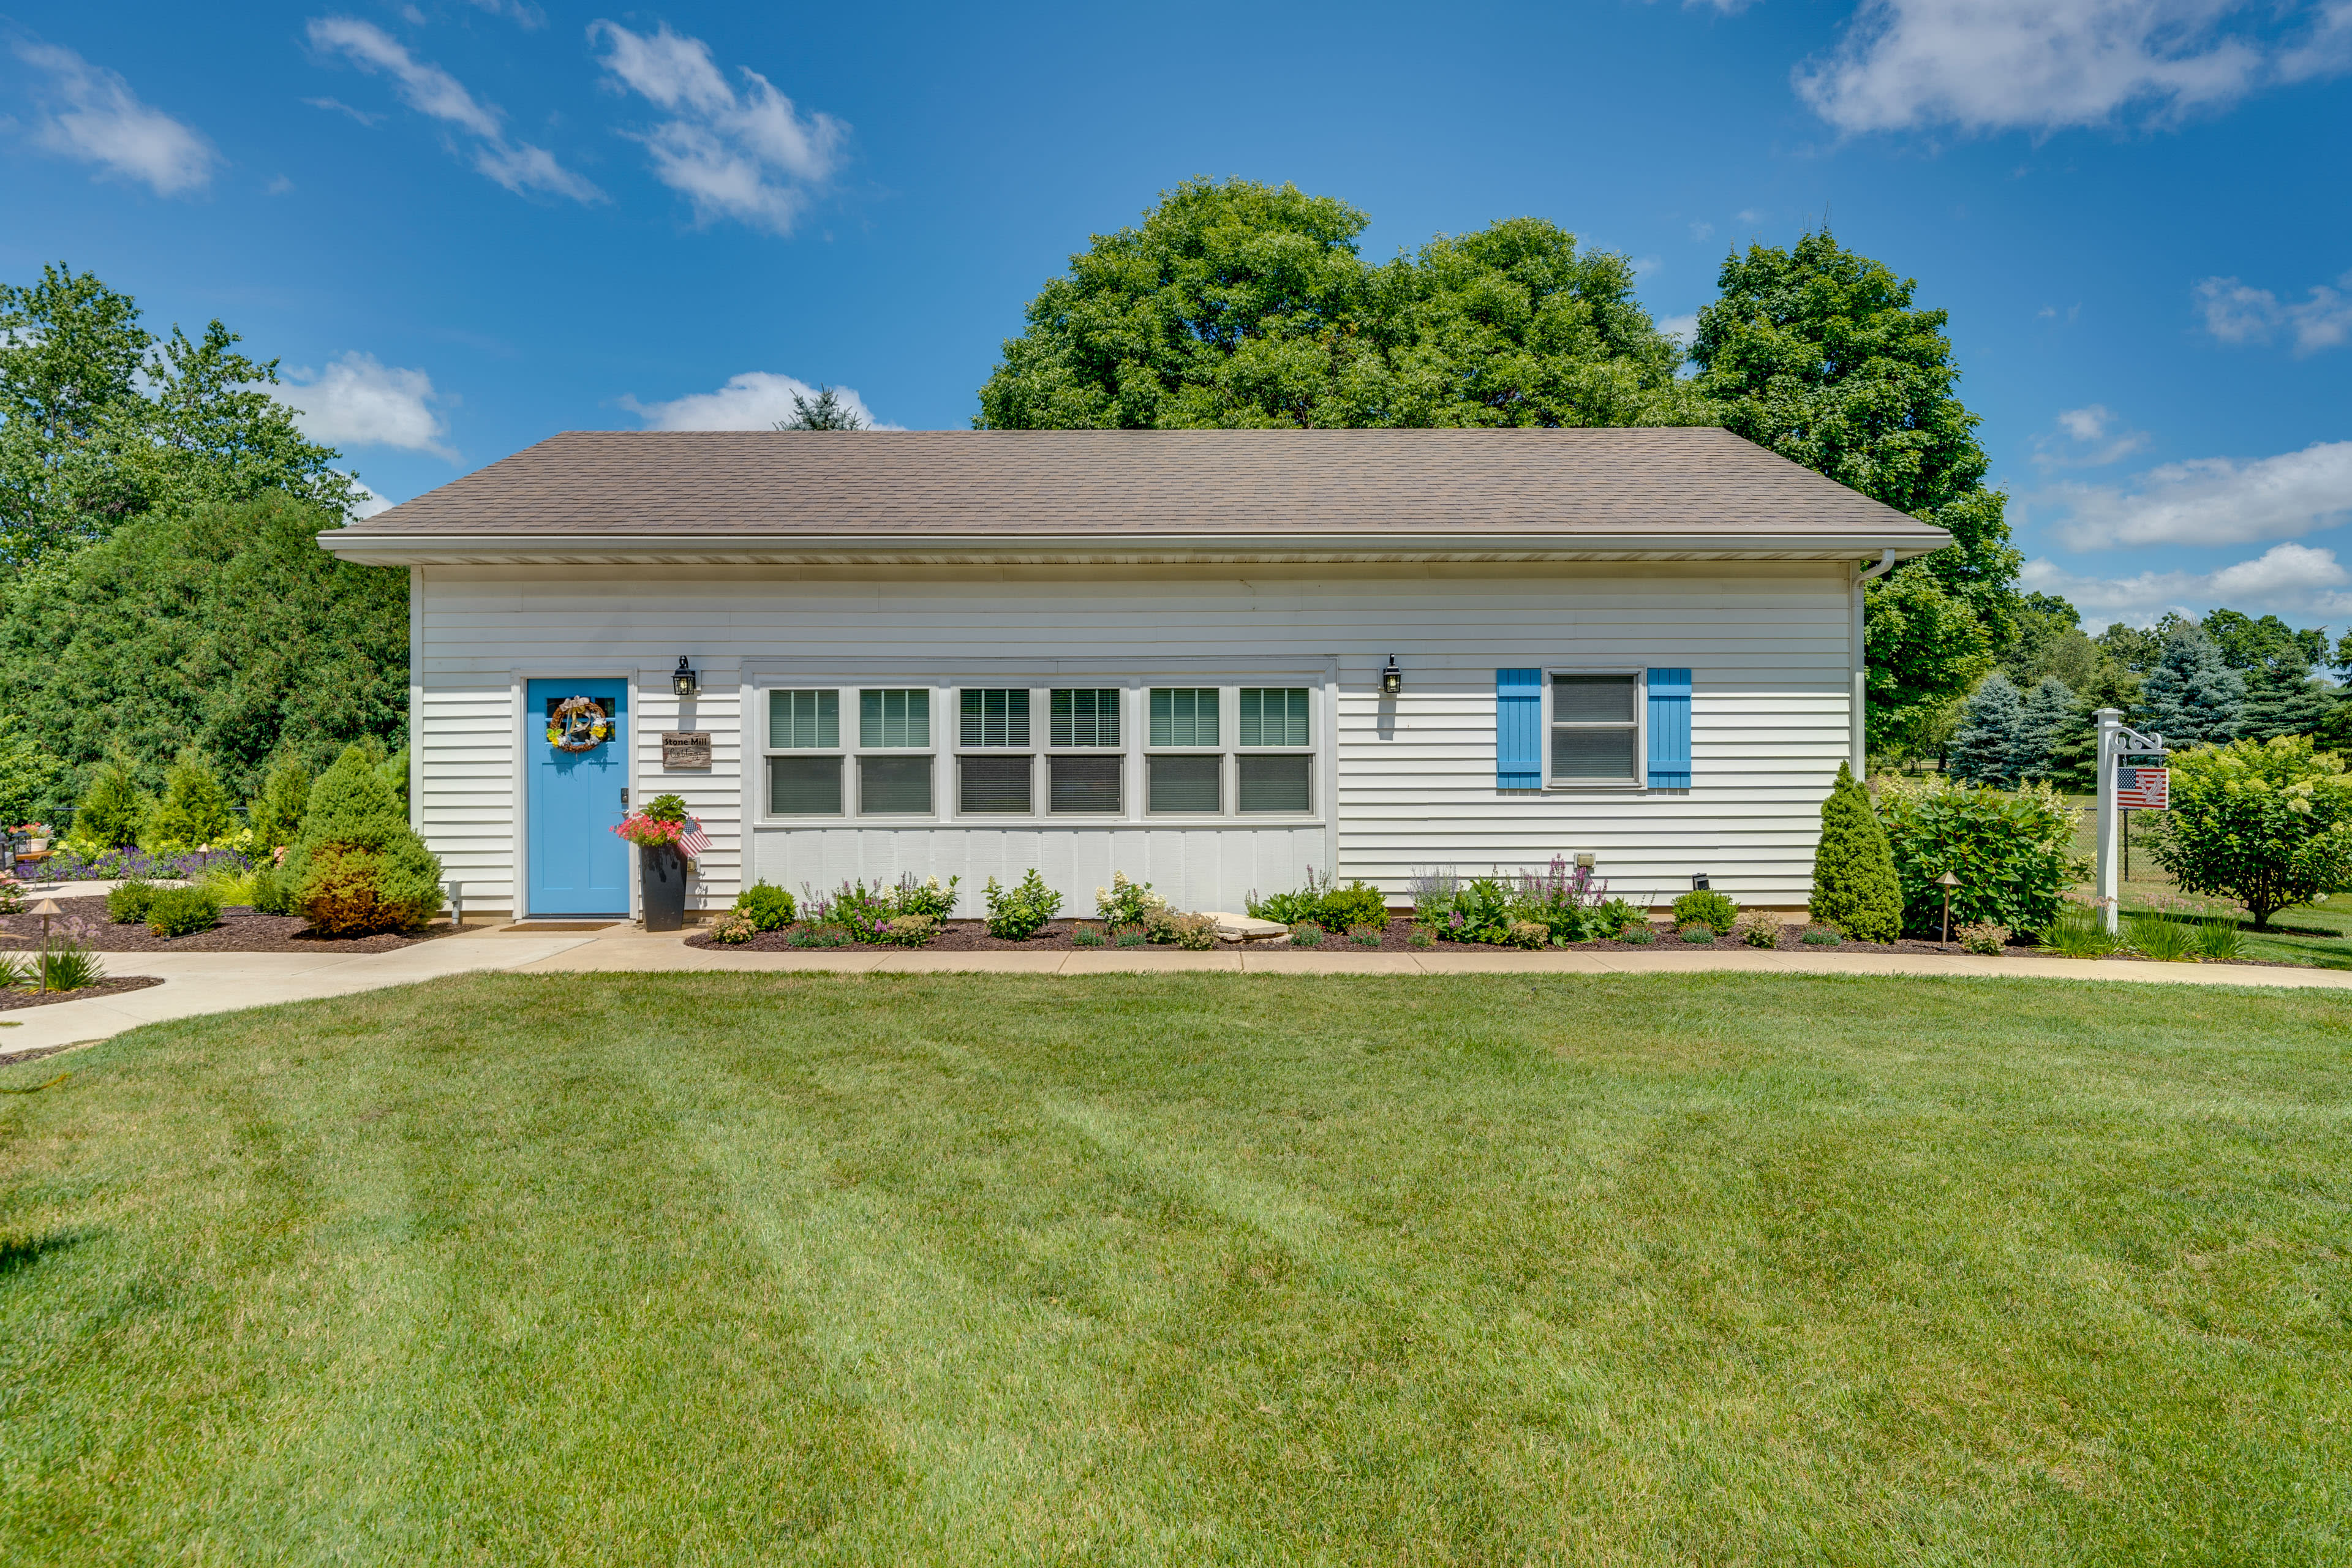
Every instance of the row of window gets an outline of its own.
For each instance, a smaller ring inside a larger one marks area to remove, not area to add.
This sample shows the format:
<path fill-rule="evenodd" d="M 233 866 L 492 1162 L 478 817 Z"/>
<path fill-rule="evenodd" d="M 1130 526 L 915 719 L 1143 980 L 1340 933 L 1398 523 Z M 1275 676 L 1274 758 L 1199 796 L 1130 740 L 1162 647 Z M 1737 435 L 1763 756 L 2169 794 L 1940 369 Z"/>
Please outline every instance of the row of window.
<path fill-rule="evenodd" d="M 951 757 L 933 756 L 932 693 L 929 689 L 866 688 L 851 692 L 822 688 L 770 689 L 767 758 L 770 816 L 844 816 L 852 799 L 859 816 L 936 816 L 943 789 L 960 816 L 1125 816 L 1130 770 L 1122 725 L 1122 688 L 964 688 L 953 696 Z M 1145 754 L 1139 759 L 1144 811 L 1167 816 L 1307 815 L 1314 809 L 1309 688 L 1234 688 L 1230 728 L 1223 689 L 1161 686 L 1143 692 Z M 855 701 L 855 744 L 845 744 L 844 697 Z"/>

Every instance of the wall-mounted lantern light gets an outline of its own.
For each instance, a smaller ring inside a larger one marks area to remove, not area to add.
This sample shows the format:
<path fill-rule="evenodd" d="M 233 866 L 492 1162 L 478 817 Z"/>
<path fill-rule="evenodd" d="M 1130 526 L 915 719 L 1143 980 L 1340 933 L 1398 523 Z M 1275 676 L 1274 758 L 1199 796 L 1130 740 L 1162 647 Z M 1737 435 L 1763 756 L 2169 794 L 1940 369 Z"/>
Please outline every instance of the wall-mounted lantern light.
<path fill-rule="evenodd" d="M 1402 673 L 1393 655 L 1391 655 L 1381 675 L 1381 687 L 1383 696 L 1395 697 L 1401 692 L 1402 681 Z"/>
<path fill-rule="evenodd" d="M 698 689 L 698 672 L 690 667 L 688 657 L 681 655 L 673 676 L 673 689 L 676 695 L 681 699 L 689 698 L 695 695 Z"/>

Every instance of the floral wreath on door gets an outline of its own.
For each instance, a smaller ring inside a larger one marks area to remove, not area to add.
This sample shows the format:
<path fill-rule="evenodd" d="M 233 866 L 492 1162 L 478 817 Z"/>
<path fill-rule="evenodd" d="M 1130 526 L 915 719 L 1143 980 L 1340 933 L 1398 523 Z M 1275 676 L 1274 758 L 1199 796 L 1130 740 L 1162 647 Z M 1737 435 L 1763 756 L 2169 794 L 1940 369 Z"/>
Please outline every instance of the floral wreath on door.
<path fill-rule="evenodd" d="M 614 727 L 601 700 L 586 696 L 572 696 L 554 704 L 550 713 L 544 736 L 551 744 L 564 752 L 590 752 L 611 738 Z"/>

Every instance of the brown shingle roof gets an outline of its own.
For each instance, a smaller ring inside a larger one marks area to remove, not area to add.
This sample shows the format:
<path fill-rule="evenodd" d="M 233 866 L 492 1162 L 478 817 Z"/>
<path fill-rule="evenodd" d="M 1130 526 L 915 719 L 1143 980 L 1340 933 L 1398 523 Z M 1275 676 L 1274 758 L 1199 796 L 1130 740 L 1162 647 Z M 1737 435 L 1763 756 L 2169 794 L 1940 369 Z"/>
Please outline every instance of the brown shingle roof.
<path fill-rule="evenodd" d="M 1719 428 L 1614 428 L 1549 430 L 735 432 L 566 432 L 349 528 L 337 548 L 372 538 L 632 536 L 1015 540 L 1050 535 L 1145 542 L 1159 535 L 1488 535 L 1756 538 L 1798 534 L 1917 551 L 1948 543 L 1943 532 Z"/>

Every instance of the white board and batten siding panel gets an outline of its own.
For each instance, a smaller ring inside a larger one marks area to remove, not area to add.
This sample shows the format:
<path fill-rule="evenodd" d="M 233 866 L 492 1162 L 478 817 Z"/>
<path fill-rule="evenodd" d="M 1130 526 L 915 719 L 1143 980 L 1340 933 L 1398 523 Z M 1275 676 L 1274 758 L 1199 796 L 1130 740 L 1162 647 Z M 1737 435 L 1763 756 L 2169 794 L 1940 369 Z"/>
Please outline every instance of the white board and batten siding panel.
<path fill-rule="evenodd" d="M 1555 854 L 1593 853 L 1616 891 L 1670 898 L 1697 870 L 1747 902 L 1799 904 L 1808 893 L 1820 803 L 1849 748 L 1850 575 L 1842 563 L 1745 563 L 1602 566 L 908 570 L 889 578 L 852 569 L 425 567 L 417 595 L 421 828 L 477 904 L 513 894 L 520 682 L 527 678 L 633 672 L 633 799 L 682 794 L 713 838 L 695 901 L 721 906 L 748 878 L 824 887 L 851 877 L 962 876 L 969 914 L 988 875 L 1011 881 L 1034 864 L 1082 911 L 1113 868 L 1154 883 L 1182 907 L 1233 908 L 1248 890 L 1297 886 L 1309 867 L 1376 882 L 1399 902 L 1414 870 L 1540 868 Z M 1189 667 L 1248 684 L 1251 671 L 1326 686 L 1318 824 L 1186 828 L 966 824 L 770 826 L 758 821 L 761 733 L 740 692 L 800 679 L 973 680 L 1019 667 L 1082 683 L 1088 669 L 1148 671 L 1178 684 Z M 1497 791 L 1495 779 L 1496 668 L 1691 668 L 1693 783 L 1689 791 Z M 707 773 L 664 773 L 659 736 L 671 728 L 709 732 L 714 763 Z M 668 680 L 681 653 L 700 671 L 701 692 L 681 706 Z M 1404 674 L 1401 698 L 1381 697 L 1378 672 L 1392 654 Z"/>

